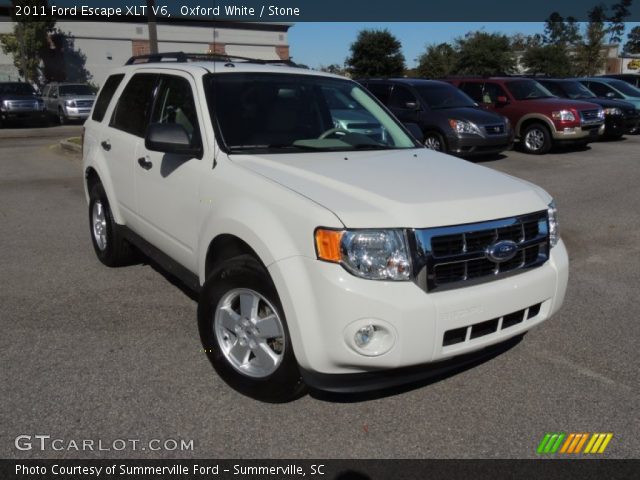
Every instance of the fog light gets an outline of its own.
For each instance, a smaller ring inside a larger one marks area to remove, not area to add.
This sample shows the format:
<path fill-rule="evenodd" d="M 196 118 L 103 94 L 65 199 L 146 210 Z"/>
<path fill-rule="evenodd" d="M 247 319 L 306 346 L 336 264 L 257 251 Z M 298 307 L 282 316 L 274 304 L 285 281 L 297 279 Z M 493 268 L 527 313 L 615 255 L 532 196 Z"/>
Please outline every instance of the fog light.
<path fill-rule="evenodd" d="M 368 345 L 372 340 L 376 332 L 376 328 L 372 325 L 368 325 L 361 328 L 355 333 L 354 340 L 357 346 L 362 348 Z"/>

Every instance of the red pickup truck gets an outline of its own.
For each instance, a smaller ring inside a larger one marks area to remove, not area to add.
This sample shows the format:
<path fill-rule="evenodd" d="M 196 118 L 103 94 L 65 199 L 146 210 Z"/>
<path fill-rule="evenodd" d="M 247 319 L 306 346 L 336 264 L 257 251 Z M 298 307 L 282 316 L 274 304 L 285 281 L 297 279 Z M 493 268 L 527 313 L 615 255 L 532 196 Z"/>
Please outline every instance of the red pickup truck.
<path fill-rule="evenodd" d="M 596 140 L 604 131 L 604 111 L 599 105 L 556 97 L 538 82 L 529 78 L 506 77 L 492 77 L 488 78 L 459 78 L 446 80 L 462 90 L 479 104 L 508 118 L 513 126 L 516 138 L 527 153 L 546 154 L 554 144 L 568 142 L 583 145 Z"/>

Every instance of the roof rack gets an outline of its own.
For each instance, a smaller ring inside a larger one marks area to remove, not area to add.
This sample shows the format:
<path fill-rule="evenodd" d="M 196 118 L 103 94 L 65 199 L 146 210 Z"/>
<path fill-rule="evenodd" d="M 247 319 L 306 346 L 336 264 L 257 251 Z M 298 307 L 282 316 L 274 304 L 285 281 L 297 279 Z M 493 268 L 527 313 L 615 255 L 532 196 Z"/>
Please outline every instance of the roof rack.
<path fill-rule="evenodd" d="M 124 64 L 129 65 L 147 63 L 172 62 L 181 63 L 199 61 L 222 61 L 232 63 L 239 61 L 248 63 L 263 64 L 282 65 L 294 67 L 299 67 L 296 63 L 290 60 L 268 60 L 232 55 L 210 53 L 186 53 L 181 51 L 179 52 L 167 52 L 133 56 Z"/>

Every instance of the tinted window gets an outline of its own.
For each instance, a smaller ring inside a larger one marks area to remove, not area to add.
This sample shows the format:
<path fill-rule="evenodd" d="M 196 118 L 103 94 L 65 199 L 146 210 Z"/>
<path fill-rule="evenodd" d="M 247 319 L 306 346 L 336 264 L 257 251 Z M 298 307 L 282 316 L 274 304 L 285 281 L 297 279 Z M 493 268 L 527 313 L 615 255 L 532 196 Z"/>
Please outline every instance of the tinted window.
<path fill-rule="evenodd" d="M 571 99 L 584 99 L 595 98 L 595 95 L 589 89 L 579 82 L 575 81 L 567 81 L 562 84 L 563 89 L 567 97 Z"/>
<path fill-rule="evenodd" d="M 498 97 L 506 97 L 507 95 L 503 87 L 496 83 L 485 83 L 483 91 L 483 103 L 488 103 L 493 104 L 498 102 Z"/>
<path fill-rule="evenodd" d="M 476 103 L 483 103 L 482 87 L 482 83 L 463 83 L 460 85 L 460 89 L 473 99 Z"/>
<path fill-rule="evenodd" d="M 467 107 L 475 107 L 474 100 L 462 91 L 452 86 L 435 84 L 433 85 L 424 85 L 416 86 L 416 89 L 426 104 L 432 109 L 441 109 Z"/>
<path fill-rule="evenodd" d="M 554 95 L 560 97 L 565 97 L 565 93 L 560 85 L 553 82 L 540 81 L 541 84 L 546 88 Z"/>
<path fill-rule="evenodd" d="M 507 87 L 510 91 L 513 97 L 518 100 L 525 100 L 543 98 L 548 98 L 553 96 L 549 91 L 536 81 L 532 80 L 518 80 L 507 82 Z"/>
<path fill-rule="evenodd" d="M 124 77 L 124 74 L 117 74 L 109 77 L 105 83 L 95 103 L 95 107 L 91 118 L 96 121 L 101 122 L 103 119 L 109 104 L 116 90 Z"/>
<path fill-rule="evenodd" d="M 390 86 L 385 84 L 375 84 L 370 83 L 367 87 L 369 91 L 383 103 L 387 106 L 389 102 L 390 90 Z"/>
<path fill-rule="evenodd" d="M 416 103 L 416 99 L 413 93 L 407 88 L 403 86 L 398 85 L 394 85 L 391 94 L 389 102 L 389 106 L 395 108 L 402 109 L 406 109 L 411 108 L 406 105 L 409 103 Z"/>
<path fill-rule="evenodd" d="M 93 95 L 94 93 L 92 89 L 88 85 L 78 84 L 72 85 L 61 85 L 59 88 L 60 95 Z"/>
<path fill-rule="evenodd" d="M 600 97 L 606 97 L 608 93 L 613 93 L 616 98 L 622 98 L 618 93 L 608 86 L 602 83 L 596 82 L 589 82 L 587 85 L 590 90 Z"/>
<path fill-rule="evenodd" d="M 613 87 L 624 94 L 628 96 L 635 97 L 640 97 L 640 90 L 639 90 L 628 83 L 621 80 L 612 80 L 607 83 Z"/>
<path fill-rule="evenodd" d="M 200 144 L 200 135 L 194 99 L 191 87 L 188 81 L 182 77 L 172 76 L 161 76 L 153 113 L 152 112 L 151 123 L 174 124 L 179 124 L 185 129 L 193 145 Z"/>
<path fill-rule="evenodd" d="M 144 136 L 146 129 L 151 106 L 153 92 L 156 85 L 158 76 L 155 74 L 136 74 L 131 79 L 123 91 L 119 99 L 112 117 L 110 125 L 116 128 L 140 137 Z"/>

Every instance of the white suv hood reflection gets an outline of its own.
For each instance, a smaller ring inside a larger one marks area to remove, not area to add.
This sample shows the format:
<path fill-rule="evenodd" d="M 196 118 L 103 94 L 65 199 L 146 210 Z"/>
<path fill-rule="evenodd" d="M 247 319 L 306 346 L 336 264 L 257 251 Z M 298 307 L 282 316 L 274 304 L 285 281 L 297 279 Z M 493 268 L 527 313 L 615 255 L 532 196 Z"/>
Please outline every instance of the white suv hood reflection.
<path fill-rule="evenodd" d="M 539 187 L 499 172 L 450 156 L 423 149 L 386 151 L 334 152 L 245 155 L 229 155 L 232 161 L 276 182 L 322 205 L 336 214 L 347 228 L 390 228 L 395 227 L 422 228 L 469 223 L 518 215 L 546 209 L 551 197 Z"/>

